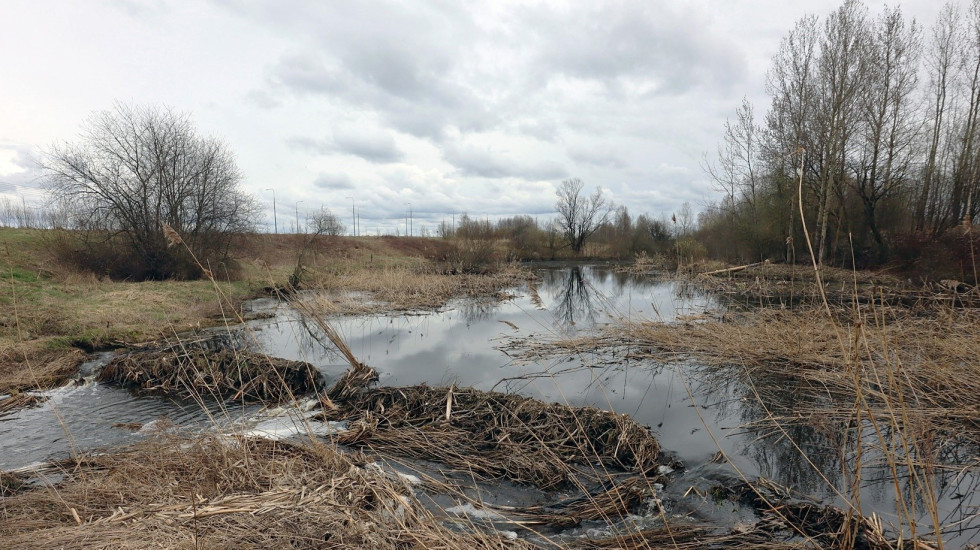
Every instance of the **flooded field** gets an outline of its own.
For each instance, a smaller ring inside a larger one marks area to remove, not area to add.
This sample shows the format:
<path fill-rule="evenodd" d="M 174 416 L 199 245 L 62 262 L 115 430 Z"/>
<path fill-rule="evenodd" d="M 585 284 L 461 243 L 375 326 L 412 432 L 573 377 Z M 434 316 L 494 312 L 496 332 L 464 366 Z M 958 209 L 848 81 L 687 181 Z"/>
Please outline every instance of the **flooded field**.
<path fill-rule="evenodd" d="M 556 353 L 537 353 L 537 343 L 592 332 L 608 324 L 648 320 L 695 322 L 725 314 L 725 305 L 711 295 L 695 292 L 677 282 L 623 273 L 600 266 L 565 266 L 535 270 L 536 282 L 509 291 L 508 300 L 456 301 L 441 310 L 330 318 L 358 359 L 378 370 L 381 386 L 397 387 L 424 384 L 505 392 L 576 407 L 587 406 L 629 415 L 649 428 L 678 467 L 670 471 L 659 502 L 629 520 L 639 525 L 655 525 L 664 516 L 729 527 L 753 514 L 748 508 L 711 496 L 714 489 L 741 479 L 764 478 L 828 504 L 840 503 L 852 480 L 847 466 L 861 448 L 861 512 L 879 516 L 886 527 L 895 519 L 896 493 L 906 491 L 901 468 L 896 469 L 900 482 L 895 485 L 892 467 L 872 448 L 845 438 L 853 430 L 829 417 L 821 426 L 791 421 L 800 409 L 813 405 L 800 400 L 785 378 L 751 376 L 739 369 L 736 356 L 730 369 L 709 368 L 690 358 L 664 363 L 636 359 L 628 341 L 613 349 L 577 349 Z M 91 381 L 50 392 L 47 404 L 0 417 L 0 469 L 10 470 L 76 451 L 119 445 L 139 439 L 151 426 L 164 420 L 190 430 L 249 431 L 268 437 L 290 436 L 311 413 L 212 400 L 186 401 L 138 395 Z M 246 346 L 276 357 L 306 361 L 318 368 L 330 383 L 349 369 L 312 322 L 277 300 L 263 299 L 248 304 L 253 319 L 229 337 L 229 345 Z M 937 452 L 949 466 L 934 473 L 942 523 L 951 527 L 943 539 L 954 548 L 979 539 L 977 472 L 966 467 L 974 450 L 949 444 Z M 545 493 L 506 483 L 475 486 L 484 500 L 511 505 L 530 505 L 545 500 Z M 439 475 L 438 464 L 406 460 L 389 464 L 407 475 Z M 479 511 L 445 498 L 432 497 L 448 514 L 479 516 Z M 570 538 L 609 527 L 595 520 L 559 535 Z M 81 374 L 89 377 L 106 358 L 93 358 Z M 328 426 L 317 430 L 323 433 L 342 427 Z M 863 426 L 869 436 L 876 427 Z M 917 516 L 926 513 L 919 502 Z"/>

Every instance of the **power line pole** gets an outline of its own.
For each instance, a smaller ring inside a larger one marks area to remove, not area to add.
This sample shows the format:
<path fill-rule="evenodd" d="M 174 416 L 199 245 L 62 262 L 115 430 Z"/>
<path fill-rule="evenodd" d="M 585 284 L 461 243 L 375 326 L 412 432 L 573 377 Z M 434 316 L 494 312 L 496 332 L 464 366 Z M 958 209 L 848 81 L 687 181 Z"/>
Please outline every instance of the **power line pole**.
<path fill-rule="evenodd" d="M 277 216 L 276 207 L 275 190 L 271 188 L 267 188 L 266 190 L 272 191 L 273 195 L 273 204 L 274 218 L 274 222 L 275 234 L 278 234 Z"/>

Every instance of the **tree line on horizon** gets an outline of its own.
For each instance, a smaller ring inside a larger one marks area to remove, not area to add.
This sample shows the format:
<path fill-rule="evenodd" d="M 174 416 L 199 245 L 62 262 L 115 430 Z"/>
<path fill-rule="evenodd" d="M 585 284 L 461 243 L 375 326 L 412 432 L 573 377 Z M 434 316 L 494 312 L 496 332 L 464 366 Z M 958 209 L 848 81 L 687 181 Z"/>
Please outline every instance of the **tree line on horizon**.
<path fill-rule="evenodd" d="M 784 37 L 767 74 L 768 109 L 757 119 L 754 106 L 745 99 L 727 122 L 715 158 L 705 158 L 704 167 L 723 197 L 699 215 L 697 236 L 712 256 L 731 261 L 756 261 L 767 258 L 791 261 L 802 253 L 809 257 L 804 222 L 817 262 L 859 267 L 966 260 L 963 256 L 974 238 L 969 232 L 980 211 L 980 0 L 973 0 L 965 10 L 955 3 L 942 5 L 935 23 L 928 31 L 903 14 L 900 7 L 887 7 L 874 16 L 859 0 L 847 0 L 827 16 L 805 15 Z"/>

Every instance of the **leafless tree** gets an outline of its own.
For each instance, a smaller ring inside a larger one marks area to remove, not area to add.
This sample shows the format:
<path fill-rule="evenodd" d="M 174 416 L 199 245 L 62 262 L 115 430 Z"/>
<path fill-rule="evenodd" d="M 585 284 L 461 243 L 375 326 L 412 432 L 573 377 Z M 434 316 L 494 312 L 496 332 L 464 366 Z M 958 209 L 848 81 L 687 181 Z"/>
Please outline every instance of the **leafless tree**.
<path fill-rule="evenodd" d="M 601 227 L 608 219 L 612 210 L 612 204 L 604 196 L 601 188 L 597 188 L 592 194 L 587 196 L 582 193 L 584 183 L 578 178 L 563 180 L 558 189 L 556 208 L 559 216 L 558 222 L 567 243 L 576 254 L 581 251 L 587 239 Z"/>
<path fill-rule="evenodd" d="M 792 237 L 794 233 L 797 204 L 797 177 L 803 177 L 808 189 L 815 189 L 820 166 L 819 155 L 809 153 L 819 150 L 813 125 L 816 90 L 816 61 L 818 54 L 818 18 L 812 14 L 800 19 L 783 40 L 767 76 L 767 90 L 772 99 L 770 108 L 766 116 L 766 126 L 760 149 L 767 173 L 766 181 L 781 218 L 785 221 L 786 259 L 790 260 L 793 252 Z M 798 155 L 804 155 L 804 174 L 796 175 L 800 163 Z"/>
<path fill-rule="evenodd" d="M 332 212 L 329 208 L 324 207 L 316 214 L 311 217 L 310 222 L 312 231 L 315 235 L 338 236 L 342 235 L 346 232 L 346 227 L 339 217 Z"/>
<path fill-rule="evenodd" d="M 73 227 L 91 245 L 95 238 L 102 247 L 114 248 L 121 243 L 129 252 L 122 274 L 137 278 L 189 277 L 200 273 L 186 257 L 180 247 L 170 248 L 163 232 L 164 223 L 173 228 L 199 257 L 221 259 L 225 257 L 233 235 L 251 230 L 257 207 L 253 199 L 238 188 L 242 177 L 228 148 L 217 139 L 200 137 L 195 131 L 188 116 L 165 108 L 135 107 L 119 103 L 110 111 L 97 112 L 87 121 L 79 142 L 55 145 L 41 157 L 47 185 L 57 201 L 70 213 Z"/>
<path fill-rule="evenodd" d="M 950 117 L 955 106 L 956 93 L 955 86 L 957 45 L 960 41 L 961 28 L 959 23 L 960 15 L 957 4 L 947 3 L 941 10 L 932 31 L 925 58 L 926 68 L 929 80 L 926 100 L 929 104 L 929 117 L 926 123 L 929 138 L 923 172 L 913 214 L 914 230 L 936 229 L 940 193 L 946 170 L 946 160 L 949 156 Z"/>
<path fill-rule="evenodd" d="M 860 148 L 854 168 L 853 186 L 862 203 L 866 227 L 872 235 L 881 262 L 886 257 L 886 245 L 881 233 L 877 217 L 878 206 L 882 200 L 895 193 L 910 179 L 915 151 L 914 145 L 920 126 L 914 111 L 913 97 L 918 81 L 918 64 L 921 45 L 919 28 L 914 22 L 906 23 L 899 7 L 885 10 L 874 24 L 874 30 L 867 45 L 864 84 L 860 95 L 858 119 L 861 127 Z"/>
<path fill-rule="evenodd" d="M 734 204 L 740 199 L 747 201 L 753 208 L 756 203 L 759 184 L 758 164 L 759 148 L 758 130 L 754 118 L 754 108 L 747 98 L 743 98 L 741 105 L 737 108 L 734 122 L 728 119 L 725 123 L 725 131 L 722 144 L 718 147 L 717 159 L 714 163 L 704 162 L 703 167 L 719 189 L 726 193 L 727 199 L 726 204 Z"/>
<path fill-rule="evenodd" d="M 826 18 L 820 42 L 820 53 L 817 63 L 818 82 L 816 127 L 820 141 L 817 153 L 820 157 L 821 168 L 817 180 L 818 263 L 823 263 L 829 246 L 830 212 L 835 206 L 833 201 L 841 196 L 844 182 L 846 161 L 856 128 L 858 101 L 867 69 L 867 10 L 858 0 L 847 0 Z"/>

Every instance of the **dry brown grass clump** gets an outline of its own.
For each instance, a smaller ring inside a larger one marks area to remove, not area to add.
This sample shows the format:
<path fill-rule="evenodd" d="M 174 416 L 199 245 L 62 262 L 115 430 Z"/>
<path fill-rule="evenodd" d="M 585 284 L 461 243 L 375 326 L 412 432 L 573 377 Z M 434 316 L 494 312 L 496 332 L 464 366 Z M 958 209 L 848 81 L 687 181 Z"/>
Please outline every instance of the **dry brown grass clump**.
<path fill-rule="evenodd" d="M 46 398 L 35 394 L 19 393 L 4 398 L 0 398 L 0 417 L 6 414 L 16 410 L 38 406 L 45 402 Z"/>
<path fill-rule="evenodd" d="M 402 456 L 435 461 L 455 469 L 494 479 L 504 478 L 545 488 L 555 487 L 577 479 L 577 465 L 592 469 L 596 476 L 603 477 L 607 469 L 654 475 L 660 459 L 659 444 L 650 431 L 627 416 L 591 408 L 575 408 L 560 404 L 548 404 L 522 396 L 460 388 L 435 388 L 424 386 L 371 389 L 358 394 L 324 416 L 350 421 L 350 431 L 340 435 L 339 442 Z"/>
<path fill-rule="evenodd" d="M 78 349 L 50 349 L 42 343 L 20 343 L 4 346 L 0 344 L 0 394 L 7 394 L 18 391 L 53 388 L 62 385 L 77 372 L 79 365 L 85 360 L 85 353 Z"/>
<path fill-rule="evenodd" d="M 821 308 L 803 308 L 791 310 L 756 309 L 723 319 L 692 323 L 634 322 L 607 327 L 597 334 L 566 341 L 524 344 L 530 356 L 601 348 L 628 347 L 630 357 L 665 362 L 690 359 L 717 367 L 734 366 L 758 379 L 791 380 L 801 383 L 799 391 L 809 387 L 813 396 L 835 398 L 836 403 L 853 403 L 858 393 L 883 415 L 891 413 L 885 408 L 899 406 L 907 417 L 927 421 L 949 433 L 960 433 L 980 443 L 980 405 L 969 396 L 980 395 L 980 310 L 950 309 L 928 316 L 910 314 L 907 309 L 870 306 L 855 309 L 836 309 L 832 318 Z"/>
<path fill-rule="evenodd" d="M 97 381 L 114 383 L 147 392 L 182 397 L 213 396 L 264 402 L 281 403 L 322 389 L 324 381 L 321 373 L 308 363 L 277 358 L 263 354 L 225 348 L 212 349 L 164 343 L 151 348 L 132 352 L 115 358 L 100 371 Z"/>
<path fill-rule="evenodd" d="M 528 547 L 524 543 L 507 541 L 495 534 L 468 534 L 450 531 L 425 512 L 404 483 L 360 466 L 361 458 L 345 456 L 324 445 L 300 445 L 262 440 L 204 438 L 189 440 L 159 435 L 144 443 L 108 454 L 65 461 L 63 480 L 52 486 L 34 488 L 3 499 L 0 505 L 0 538 L 5 549 L 32 548 L 368 548 L 375 549 Z"/>
<path fill-rule="evenodd" d="M 734 302 L 749 306 L 796 305 L 820 305 L 825 295 L 830 304 L 845 307 L 854 302 L 885 304 L 905 307 L 917 312 L 932 313 L 944 307 L 980 307 L 980 289 L 959 281 L 950 280 L 914 282 L 910 279 L 883 272 L 855 271 L 825 266 L 819 268 L 823 293 L 817 284 L 816 273 L 810 265 L 796 265 L 761 263 L 707 272 L 701 270 L 691 274 L 687 281 L 698 289 L 729 298 Z"/>
<path fill-rule="evenodd" d="M 532 276 L 526 268 L 514 265 L 499 271 L 483 274 L 446 274 L 427 264 L 411 265 L 393 265 L 367 268 L 363 266 L 341 265 L 319 270 L 307 287 L 321 292 L 300 298 L 310 302 L 311 306 L 325 314 L 357 314 L 393 311 L 438 309 L 455 298 L 476 298 L 499 297 L 500 290 L 520 284 Z"/>

